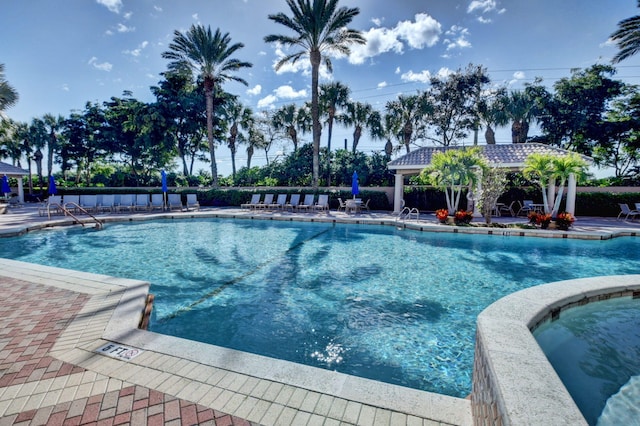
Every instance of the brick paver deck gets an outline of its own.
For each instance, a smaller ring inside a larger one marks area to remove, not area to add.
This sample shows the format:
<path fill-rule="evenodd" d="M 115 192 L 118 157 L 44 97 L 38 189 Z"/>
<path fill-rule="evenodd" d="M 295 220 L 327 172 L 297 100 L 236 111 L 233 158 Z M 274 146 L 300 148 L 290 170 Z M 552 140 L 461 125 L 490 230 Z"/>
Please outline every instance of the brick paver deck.
<path fill-rule="evenodd" d="M 0 406 L 0 425 L 167 425 L 209 425 L 213 426 L 250 425 L 248 421 L 151 389 L 114 380 L 109 383 L 92 382 L 89 377 L 97 377 L 83 368 L 56 359 L 49 354 L 60 333 L 69 325 L 90 297 L 86 295 L 67 290 L 25 282 L 18 279 L 0 277 L 0 394 L 16 392 L 14 399 L 4 399 Z M 106 391 L 83 397 L 83 384 L 91 387 L 104 386 Z"/>

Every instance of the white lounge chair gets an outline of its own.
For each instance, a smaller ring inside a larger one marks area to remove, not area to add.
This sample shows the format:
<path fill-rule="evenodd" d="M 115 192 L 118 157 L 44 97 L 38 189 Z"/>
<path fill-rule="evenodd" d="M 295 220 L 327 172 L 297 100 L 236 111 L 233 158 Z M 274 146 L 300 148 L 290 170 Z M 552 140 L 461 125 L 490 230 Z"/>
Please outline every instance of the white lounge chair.
<path fill-rule="evenodd" d="M 625 216 L 625 220 L 626 220 L 631 216 L 632 216 L 632 220 L 636 216 L 640 215 L 640 211 L 636 210 L 631 210 L 627 204 L 625 203 L 619 203 L 620 208 L 621 210 L 617 218 L 619 220 L 622 214 L 626 215 Z"/>
<path fill-rule="evenodd" d="M 314 206 L 314 210 L 318 210 L 325 211 L 323 210 L 329 211 L 329 195 L 327 194 L 320 194 L 318 198 L 318 200 Z"/>
<path fill-rule="evenodd" d="M 197 194 L 193 193 L 189 194 L 186 194 L 186 209 L 189 210 L 190 208 L 194 208 L 195 210 L 199 210 L 200 206 L 200 205 L 197 199 Z"/>
<path fill-rule="evenodd" d="M 78 212 L 78 208 L 80 204 L 80 196 L 78 195 L 64 195 L 63 200 L 63 205 L 64 209 L 68 210 L 68 211 L 77 213 Z"/>
<path fill-rule="evenodd" d="M 135 199 L 134 210 L 137 211 L 148 211 L 150 208 L 149 199 L 149 195 L 147 194 L 137 194 Z"/>
<path fill-rule="evenodd" d="M 259 194 L 252 194 L 251 200 L 247 203 L 243 203 L 241 204 L 241 208 L 247 208 L 251 209 L 256 207 L 260 202 L 261 195 Z"/>
<path fill-rule="evenodd" d="M 52 195 L 39 207 L 38 212 L 40 216 L 46 215 L 49 217 L 53 214 L 63 214 L 63 209 L 62 196 Z"/>
<path fill-rule="evenodd" d="M 308 210 L 314 206 L 315 194 L 306 194 L 303 203 L 298 206 L 298 210 L 302 210 L 303 209 L 308 211 Z"/>
<path fill-rule="evenodd" d="M 168 210 L 178 210 L 182 211 L 184 207 L 182 203 L 181 196 L 180 194 L 168 194 L 168 201 L 167 206 Z"/>
<path fill-rule="evenodd" d="M 155 194 L 151 194 L 151 202 L 149 206 L 149 210 L 154 211 L 152 210 L 158 209 L 162 211 L 165 209 L 164 196 L 164 194 L 153 193 Z"/>
<path fill-rule="evenodd" d="M 135 198 L 133 194 L 123 194 L 121 195 L 120 196 L 120 200 L 116 207 L 116 212 L 127 211 L 131 212 L 134 211 L 134 198 Z"/>
<path fill-rule="evenodd" d="M 287 194 L 278 194 L 277 199 L 276 201 L 270 204 L 269 208 L 274 209 L 283 209 L 286 202 Z"/>
<path fill-rule="evenodd" d="M 100 212 L 113 212 L 114 210 L 115 202 L 115 198 L 114 194 L 103 194 L 101 200 L 97 206 L 97 211 Z"/>
<path fill-rule="evenodd" d="M 257 208 L 261 208 L 265 209 L 271 206 L 273 203 L 274 194 L 265 194 L 265 196 L 263 202 L 257 205 Z"/>
<path fill-rule="evenodd" d="M 284 209 L 291 209 L 292 211 L 298 208 L 300 201 L 300 194 L 292 194 L 290 198 L 289 202 L 284 205 Z"/>
<path fill-rule="evenodd" d="M 80 207 L 86 211 L 91 213 L 97 211 L 97 195 L 81 195 L 80 198 Z"/>

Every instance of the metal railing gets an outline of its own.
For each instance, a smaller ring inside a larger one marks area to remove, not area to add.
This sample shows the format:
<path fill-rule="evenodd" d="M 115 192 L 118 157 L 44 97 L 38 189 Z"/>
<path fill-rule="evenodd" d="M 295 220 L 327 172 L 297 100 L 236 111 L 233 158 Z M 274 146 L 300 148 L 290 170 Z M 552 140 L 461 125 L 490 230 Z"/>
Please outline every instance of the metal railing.
<path fill-rule="evenodd" d="M 414 208 L 404 207 L 401 212 L 400 212 L 396 218 L 396 222 L 404 221 L 414 219 L 418 222 L 420 214 L 418 209 Z"/>
<path fill-rule="evenodd" d="M 70 205 L 73 209 L 81 212 L 91 217 L 95 223 L 97 229 L 102 229 L 103 225 L 101 221 L 88 211 L 81 206 L 74 202 L 68 202 L 63 205 L 56 203 L 47 204 L 47 213 L 49 220 L 51 217 L 51 207 L 61 211 L 66 215 L 71 217 L 78 222 L 81 226 L 85 227 L 84 221 L 80 220 L 77 216 L 73 214 L 67 206 Z"/>

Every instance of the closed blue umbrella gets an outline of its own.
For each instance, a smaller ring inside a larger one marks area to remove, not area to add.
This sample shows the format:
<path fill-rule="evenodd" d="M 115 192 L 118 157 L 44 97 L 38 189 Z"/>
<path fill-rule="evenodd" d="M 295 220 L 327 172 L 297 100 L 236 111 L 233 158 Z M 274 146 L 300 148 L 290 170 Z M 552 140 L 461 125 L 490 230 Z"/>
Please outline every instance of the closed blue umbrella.
<path fill-rule="evenodd" d="M 50 195 L 54 195 L 58 192 L 57 191 L 55 180 L 53 176 L 50 176 L 49 179 L 49 183 L 48 194 Z"/>
<path fill-rule="evenodd" d="M 167 179 L 165 170 L 161 170 L 161 180 L 163 195 L 163 203 L 165 207 L 167 204 L 167 195 L 166 195 L 168 190 L 167 185 Z"/>
<path fill-rule="evenodd" d="M 9 184 L 8 179 L 6 175 L 4 175 L 2 179 L 2 191 L 6 196 L 6 194 L 11 192 L 11 190 Z"/>
<path fill-rule="evenodd" d="M 352 193 L 354 197 L 359 194 L 359 189 L 358 176 L 356 171 L 354 171 L 352 178 Z"/>

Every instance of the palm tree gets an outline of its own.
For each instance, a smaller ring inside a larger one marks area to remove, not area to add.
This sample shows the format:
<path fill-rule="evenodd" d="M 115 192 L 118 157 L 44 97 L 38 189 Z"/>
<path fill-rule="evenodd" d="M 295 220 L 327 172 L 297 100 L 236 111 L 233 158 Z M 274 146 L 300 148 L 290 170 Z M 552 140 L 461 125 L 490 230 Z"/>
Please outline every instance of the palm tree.
<path fill-rule="evenodd" d="M 572 152 L 567 155 L 553 158 L 553 170 L 552 179 L 558 182 L 558 191 L 553 208 L 550 214 L 555 217 L 558 213 L 563 194 L 565 184 L 571 175 L 575 176 L 577 181 L 579 182 L 585 178 L 588 165 L 579 154 Z"/>
<path fill-rule="evenodd" d="M 617 63 L 627 58 L 636 54 L 640 49 L 640 15 L 637 15 L 630 18 L 624 19 L 618 23 L 618 30 L 611 35 L 611 39 L 617 43 L 619 51 L 612 60 L 613 63 Z M 638 0 L 638 7 L 640 7 L 640 0 Z"/>
<path fill-rule="evenodd" d="M 481 99 L 478 104 L 478 112 L 480 123 L 485 126 L 485 138 L 486 144 L 496 144 L 495 132 L 492 126 L 504 126 L 508 124 L 509 120 L 508 116 L 505 110 L 506 96 L 501 89 L 494 97 Z"/>
<path fill-rule="evenodd" d="M 253 64 L 232 58 L 233 54 L 245 45 L 241 43 L 231 44 L 229 33 L 222 34 L 218 28 L 213 34 L 211 28 L 200 25 L 194 25 L 184 34 L 176 30 L 173 42 L 169 44 L 169 51 L 162 53 L 162 58 L 172 60 L 168 67 L 170 71 L 186 71 L 197 74 L 203 81 L 205 92 L 207 119 L 207 133 L 211 164 L 211 171 L 214 187 L 218 187 L 217 167 L 215 157 L 214 132 L 213 128 L 214 102 L 214 91 L 220 88 L 221 83 L 231 80 L 249 85 L 244 79 L 230 74 L 244 68 L 249 68 Z"/>
<path fill-rule="evenodd" d="M 331 145 L 333 125 L 338 109 L 345 106 L 349 100 L 350 90 L 348 86 L 346 86 L 339 82 L 331 82 L 333 83 L 324 84 L 320 86 L 319 100 L 321 105 L 321 110 L 327 115 L 328 135 L 327 147 L 328 149 L 327 186 L 330 186 L 331 172 Z"/>
<path fill-rule="evenodd" d="M 4 69 L 5 65 L 0 62 L 0 112 L 1 112 L 17 103 L 19 97 L 17 92 L 6 80 L 4 74 Z"/>
<path fill-rule="evenodd" d="M 373 114 L 373 108 L 369 103 L 351 102 L 347 104 L 345 113 L 341 118 L 342 123 L 348 126 L 354 126 L 352 148 L 352 152 L 355 153 L 360 139 L 362 135 L 363 127 L 366 127 L 372 129 L 379 116 Z"/>
<path fill-rule="evenodd" d="M 282 132 L 288 136 L 293 144 L 295 153 L 298 149 L 299 140 L 298 137 L 298 131 L 305 133 L 309 130 L 309 115 L 305 106 L 299 108 L 294 104 L 287 104 L 279 108 L 273 115 L 271 119 L 271 122 L 276 131 Z"/>
<path fill-rule="evenodd" d="M 530 122 L 536 118 L 536 101 L 525 91 L 512 91 L 507 100 L 505 111 L 512 122 L 512 143 L 525 143 L 527 139 Z"/>
<path fill-rule="evenodd" d="M 55 116 L 51 114 L 45 114 L 43 118 L 44 124 L 49 130 L 48 134 L 49 134 L 47 145 L 47 176 L 49 179 L 52 174 L 54 153 L 59 150 L 58 138 L 59 132 L 64 124 L 65 118 L 61 115 Z"/>
<path fill-rule="evenodd" d="M 525 160 L 525 167 L 522 174 L 528 179 L 538 184 L 542 192 L 544 209 L 546 214 L 550 214 L 552 207 L 549 203 L 547 193 L 547 189 L 550 182 L 553 178 L 554 172 L 554 157 L 548 154 L 532 153 Z"/>
<path fill-rule="evenodd" d="M 268 35 L 263 40 L 268 43 L 279 43 L 287 47 L 297 47 L 301 50 L 285 56 L 276 65 L 276 70 L 280 69 L 285 63 L 295 63 L 303 57 L 308 56 L 310 60 L 312 81 L 311 86 L 312 92 L 311 109 L 313 136 L 313 186 L 317 188 L 319 181 L 319 160 L 321 129 L 319 118 L 319 69 L 322 61 L 331 73 L 332 65 L 328 54 L 334 51 L 347 56 L 350 52 L 349 45 L 353 43 L 365 44 L 366 40 L 359 31 L 346 28 L 354 17 L 359 14 L 359 8 L 337 7 L 339 0 L 286 0 L 292 14 L 293 18 L 281 13 L 269 15 L 269 19 L 286 27 L 294 32 L 295 36 L 281 35 Z"/>
<path fill-rule="evenodd" d="M 400 139 L 404 145 L 407 153 L 410 153 L 410 145 L 413 141 L 415 131 L 422 123 L 422 119 L 425 114 L 424 103 L 425 97 L 424 93 L 414 95 L 400 95 L 397 100 L 387 102 L 386 107 L 387 115 L 390 119 L 389 124 L 390 128 Z"/>
<path fill-rule="evenodd" d="M 249 129 L 253 121 L 253 111 L 249 108 L 244 106 L 234 99 L 230 102 L 226 111 L 227 119 L 230 125 L 228 143 L 231 154 L 232 166 L 232 174 L 234 181 L 236 176 L 236 168 L 235 157 L 237 150 L 238 135 L 240 135 L 242 140 L 244 140 L 244 136 L 239 132 L 239 128 L 245 130 Z"/>

